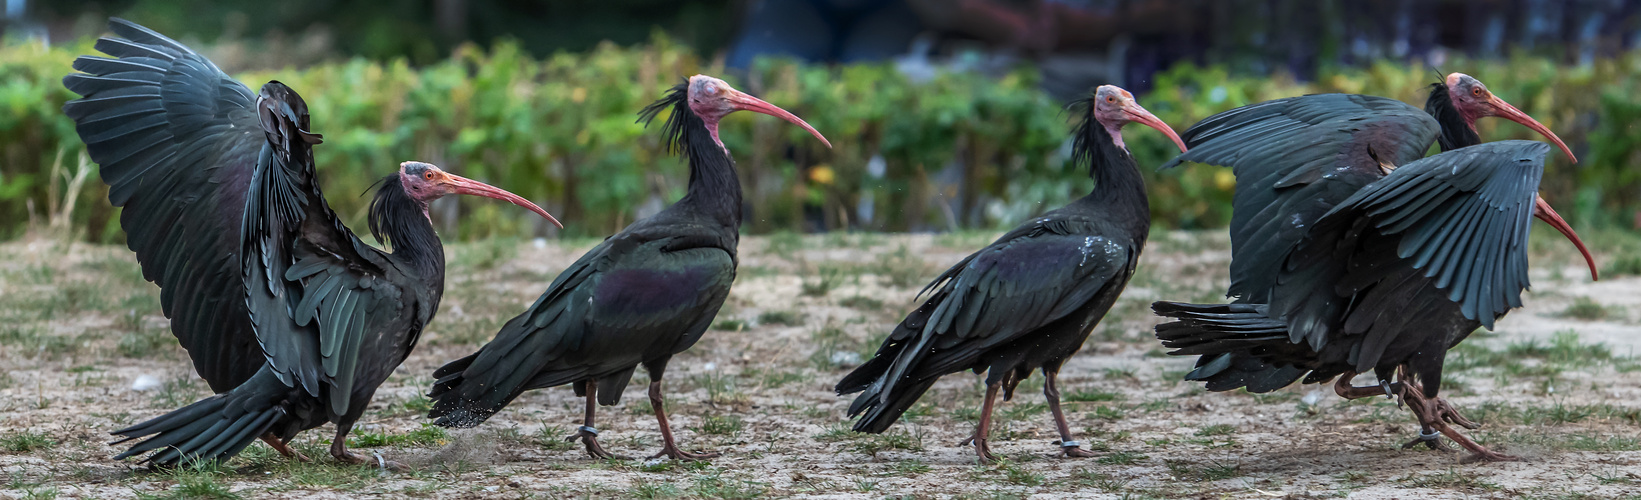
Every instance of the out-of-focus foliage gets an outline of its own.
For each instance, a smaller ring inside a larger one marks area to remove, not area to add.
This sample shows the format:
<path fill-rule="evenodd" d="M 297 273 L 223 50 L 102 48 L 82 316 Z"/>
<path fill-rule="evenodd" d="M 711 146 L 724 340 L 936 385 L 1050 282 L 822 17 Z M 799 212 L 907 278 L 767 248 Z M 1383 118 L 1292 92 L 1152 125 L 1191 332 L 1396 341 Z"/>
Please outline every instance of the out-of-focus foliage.
<path fill-rule="evenodd" d="M 686 75 L 722 72 L 663 36 L 628 49 L 606 43 L 589 52 L 532 57 L 503 42 L 488 51 L 466 45 L 436 64 L 413 69 L 403 60 L 381 63 L 360 59 L 305 68 L 236 75 L 254 87 L 275 77 L 303 93 L 325 143 L 315 149 L 321 175 L 332 205 L 353 224 L 363 219 L 367 198 L 358 195 L 403 160 L 418 159 L 521 193 L 560 215 L 572 234 L 604 236 L 683 192 L 688 169 L 659 146 L 659 132 L 634 122 L 636 112 Z M 913 83 L 888 65 L 819 66 L 767 59 L 729 83 L 804 117 L 837 146 L 829 151 L 799 128 L 769 117 L 742 112 L 724 120 L 722 138 L 739 163 L 753 231 L 828 229 L 894 230 L 1004 226 L 1088 192 L 1086 171 L 1067 164 L 1069 114 L 1037 88 L 1037 73 L 1025 68 L 997 80 L 969 74 L 945 74 Z M 1641 53 L 1577 68 L 1559 67 L 1536 57 L 1447 63 L 1486 82 L 1494 92 L 1553 128 L 1579 153 L 1582 164 L 1552 158 L 1543 193 L 1579 226 L 1628 223 L 1641 204 L 1641 131 L 1631 125 L 1641 119 Z M 59 84 L 74 56 L 91 52 L 89 42 L 63 48 L 11 43 L 0 52 L 0 237 L 21 234 L 32 212 L 41 220 L 53 202 L 53 172 L 70 172 L 83 147 L 59 107 L 73 96 Z M 1138 100 L 1179 131 L 1209 114 L 1263 100 L 1316 92 L 1349 92 L 1392 96 L 1420 106 L 1435 73 L 1418 64 L 1384 63 L 1367 68 L 1329 71 L 1315 82 L 1301 83 L 1284 76 L 1253 78 L 1230 75 L 1223 68 L 1180 66 L 1159 75 L 1153 92 Z M 1135 125 L 1124 137 L 1148 175 L 1154 220 L 1166 227 L 1214 227 L 1227 222 L 1234 179 L 1227 170 L 1197 164 L 1161 174 L 1148 171 L 1177 152 L 1161 134 Z M 524 210 L 487 200 L 442 201 L 432 210 L 448 236 L 465 238 L 541 233 L 547 230 Z M 107 205 L 105 185 L 90 182 L 72 216 L 92 240 L 118 240 L 117 211 Z M 1479 125 L 1484 139 L 1538 138 L 1523 126 L 1486 119 Z"/>

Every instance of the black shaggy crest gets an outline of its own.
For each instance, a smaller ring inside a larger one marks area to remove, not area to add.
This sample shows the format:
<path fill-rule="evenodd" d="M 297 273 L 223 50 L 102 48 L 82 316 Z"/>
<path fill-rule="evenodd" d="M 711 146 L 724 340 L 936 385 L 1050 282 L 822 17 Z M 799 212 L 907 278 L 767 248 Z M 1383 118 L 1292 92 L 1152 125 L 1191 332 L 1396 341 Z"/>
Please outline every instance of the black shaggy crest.
<path fill-rule="evenodd" d="M 390 245 L 395 251 L 419 244 L 438 244 L 436 237 L 433 242 L 413 241 L 427 231 L 414 231 L 412 225 L 427 225 L 425 211 L 425 206 L 405 193 L 399 173 L 395 172 L 388 175 L 377 182 L 378 188 L 368 210 L 368 225 L 371 233 L 378 244 Z"/>
<path fill-rule="evenodd" d="M 1431 91 L 1425 106 L 1425 111 L 1436 119 L 1440 126 L 1441 133 L 1438 138 L 1442 150 L 1447 151 L 1482 143 L 1481 139 L 1452 102 L 1447 86 L 1440 81 L 1431 85 Z"/>
<path fill-rule="evenodd" d="M 663 128 L 663 136 L 668 152 L 675 154 L 686 152 L 685 146 L 691 142 L 694 131 L 705 131 L 704 123 L 688 106 L 687 102 L 689 81 L 686 80 L 668 90 L 664 97 L 641 110 L 637 122 L 642 123 L 647 127 L 659 113 L 671 107 L 671 112 Z M 701 125 L 696 128 L 690 125 Z"/>
<path fill-rule="evenodd" d="M 1073 132 L 1073 149 L 1071 157 L 1073 165 L 1088 165 L 1090 177 L 1098 180 L 1100 176 L 1097 168 L 1105 159 L 1116 160 L 1128 156 L 1127 152 L 1116 146 L 1115 141 L 1095 116 L 1094 93 L 1090 92 L 1089 96 L 1069 102 L 1064 109 L 1071 113 L 1083 117 Z M 1111 165 L 1118 164 L 1106 162 Z"/>

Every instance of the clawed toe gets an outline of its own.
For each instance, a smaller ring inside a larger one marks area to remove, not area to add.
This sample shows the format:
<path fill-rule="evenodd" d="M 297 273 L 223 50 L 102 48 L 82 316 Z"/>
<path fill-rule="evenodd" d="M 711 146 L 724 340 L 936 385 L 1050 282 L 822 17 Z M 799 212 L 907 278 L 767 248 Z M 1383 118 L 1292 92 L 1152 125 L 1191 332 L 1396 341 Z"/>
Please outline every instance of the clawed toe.
<path fill-rule="evenodd" d="M 659 458 L 664 456 L 676 460 L 683 460 L 694 461 L 703 460 L 720 457 L 722 453 L 714 452 L 702 452 L 696 453 L 686 452 L 674 447 L 664 447 L 661 451 L 649 457 L 651 459 Z"/>

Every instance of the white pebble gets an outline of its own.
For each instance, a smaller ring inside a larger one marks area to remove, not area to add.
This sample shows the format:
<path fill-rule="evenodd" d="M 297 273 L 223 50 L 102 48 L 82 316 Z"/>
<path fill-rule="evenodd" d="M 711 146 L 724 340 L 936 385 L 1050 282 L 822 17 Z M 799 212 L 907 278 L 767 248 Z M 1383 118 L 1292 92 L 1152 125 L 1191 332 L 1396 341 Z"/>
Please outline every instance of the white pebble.
<path fill-rule="evenodd" d="M 546 248 L 547 244 L 547 239 L 538 237 L 533 239 L 532 242 L 533 246 L 538 249 L 542 249 Z"/>
<path fill-rule="evenodd" d="M 1314 405 L 1319 402 L 1323 395 L 1322 390 L 1311 390 L 1302 397 L 1302 402 L 1307 405 Z"/>
<path fill-rule="evenodd" d="M 144 374 L 137 377 L 132 384 L 132 390 L 140 392 L 156 389 L 162 386 L 162 382 L 157 378 L 151 375 Z"/>
<path fill-rule="evenodd" d="M 716 362 L 709 362 L 703 365 L 703 369 L 707 371 L 712 371 L 716 369 Z"/>

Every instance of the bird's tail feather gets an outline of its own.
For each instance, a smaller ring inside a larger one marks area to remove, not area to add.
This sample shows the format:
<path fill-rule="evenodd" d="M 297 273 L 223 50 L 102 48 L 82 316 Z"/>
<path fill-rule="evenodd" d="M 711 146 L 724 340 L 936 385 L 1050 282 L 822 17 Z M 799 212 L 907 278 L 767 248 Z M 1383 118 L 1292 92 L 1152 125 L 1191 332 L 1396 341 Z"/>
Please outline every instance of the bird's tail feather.
<path fill-rule="evenodd" d="M 112 433 L 125 438 L 113 444 L 147 437 L 114 458 L 123 459 L 154 451 L 141 462 L 166 467 L 186 465 L 193 462 L 226 460 L 234 456 L 274 426 L 288 412 L 283 402 L 288 399 L 289 388 L 280 383 L 271 373 L 264 370 L 234 390 L 206 398 L 179 409 Z"/>
<path fill-rule="evenodd" d="M 1196 368 L 1185 376 L 1186 380 L 1205 381 L 1207 390 L 1222 391 L 1245 387 L 1251 392 L 1260 393 L 1272 391 L 1291 384 L 1310 371 L 1306 368 L 1273 365 L 1254 355 L 1252 350 L 1262 347 L 1292 348 L 1286 323 L 1268 316 L 1265 304 L 1194 304 L 1160 301 L 1153 304 L 1155 314 L 1177 320 L 1156 326 L 1156 335 L 1165 347 L 1176 349 L 1168 354 L 1177 355 L 1200 355 Z"/>
<path fill-rule="evenodd" d="M 886 399 L 880 391 L 880 387 L 875 385 L 867 389 L 854 400 L 849 410 L 850 417 L 859 416 L 852 429 L 858 432 L 881 433 L 885 431 L 937 381 L 936 377 L 927 380 L 914 382 L 907 381 L 893 386 Z"/>

